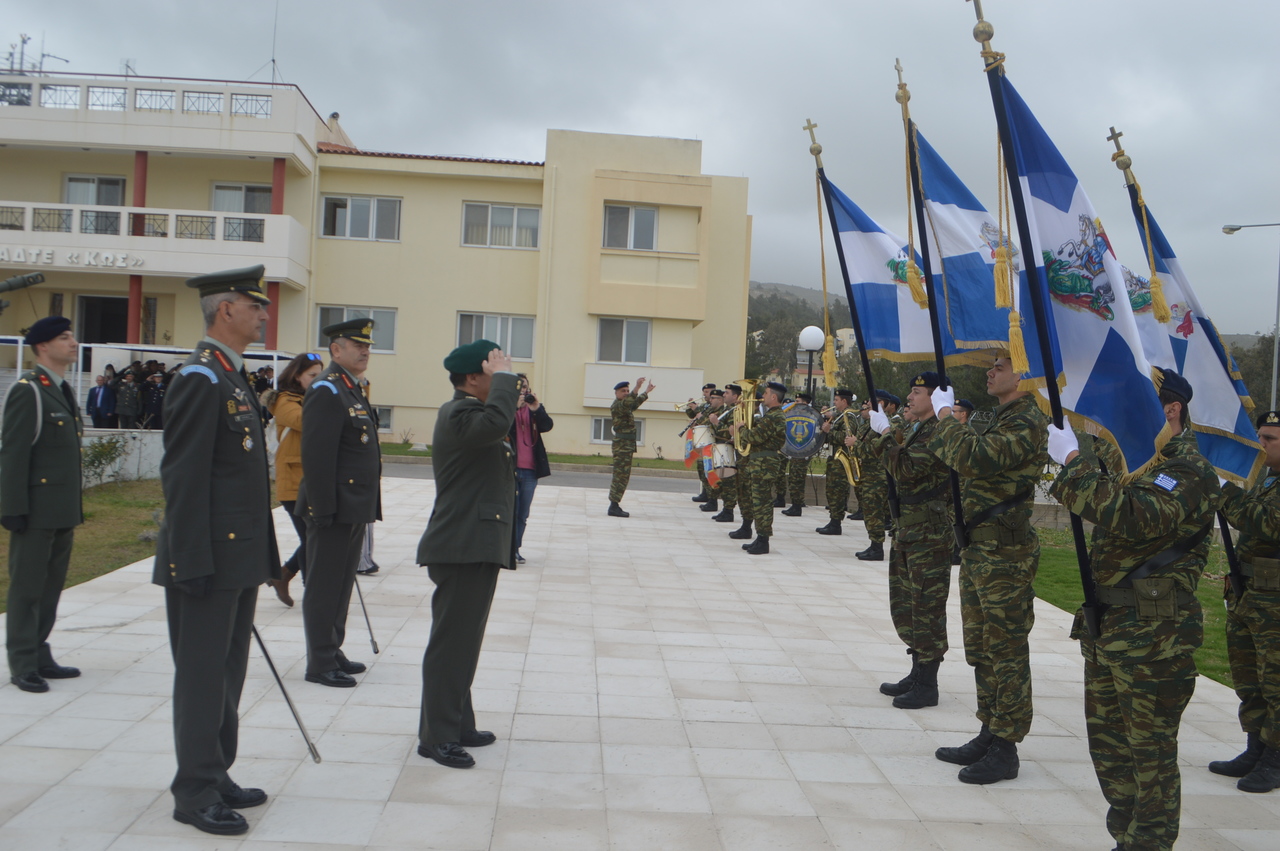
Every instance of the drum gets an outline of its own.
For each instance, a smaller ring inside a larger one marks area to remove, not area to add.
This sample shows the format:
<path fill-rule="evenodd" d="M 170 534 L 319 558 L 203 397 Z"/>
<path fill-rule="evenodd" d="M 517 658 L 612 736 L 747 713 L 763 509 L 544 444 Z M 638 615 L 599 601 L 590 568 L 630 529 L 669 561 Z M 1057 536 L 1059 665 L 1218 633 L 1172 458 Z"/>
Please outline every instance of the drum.
<path fill-rule="evenodd" d="M 820 450 L 824 442 L 824 435 L 821 429 L 823 418 L 817 410 L 806 404 L 798 403 L 791 406 L 785 413 L 785 441 L 781 451 L 784 456 L 790 459 L 802 460 L 811 458 Z"/>
<path fill-rule="evenodd" d="M 707 425 L 696 425 L 692 427 L 692 438 L 694 446 L 700 449 L 714 443 L 714 439 L 711 426 Z"/>
<path fill-rule="evenodd" d="M 732 444 L 716 444 L 713 451 L 713 465 L 721 479 L 727 478 L 736 474 L 736 454 Z"/>

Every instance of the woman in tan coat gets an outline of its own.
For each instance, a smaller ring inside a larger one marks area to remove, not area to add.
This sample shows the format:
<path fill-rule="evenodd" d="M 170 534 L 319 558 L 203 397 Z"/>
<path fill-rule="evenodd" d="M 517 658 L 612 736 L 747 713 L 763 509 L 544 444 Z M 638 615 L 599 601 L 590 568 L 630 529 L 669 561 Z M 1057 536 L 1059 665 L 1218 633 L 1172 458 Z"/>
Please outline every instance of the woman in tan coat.
<path fill-rule="evenodd" d="M 322 362 L 317 354 L 305 353 L 294 358 L 282 371 L 274 397 L 267 399 L 267 406 L 274 417 L 279 443 L 276 455 L 276 496 L 286 511 L 299 537 L 299 545 L 293 554 L 282 567 L 282 579 L 268 581 L 282 603 L 291 607 L 295 604 L 287 587 L 294 576 L 301 572 L 305 583 L 305 550 L 306 532 L 304 522 L 293 514 L 302 475 L 301 452 L 302 405 L 305 392 L 322 370 Z"/>

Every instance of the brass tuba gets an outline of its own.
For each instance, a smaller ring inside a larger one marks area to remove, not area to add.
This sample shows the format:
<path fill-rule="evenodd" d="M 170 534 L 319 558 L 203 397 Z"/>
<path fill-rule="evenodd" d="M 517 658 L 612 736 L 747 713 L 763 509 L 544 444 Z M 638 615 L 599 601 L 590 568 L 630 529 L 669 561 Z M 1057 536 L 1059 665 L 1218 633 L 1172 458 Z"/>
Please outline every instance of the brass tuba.
<path fill-rule="evenodd" d="M 742 388 L 742 394 L 738 403 L 735 407 L 735 422 L 748 426 L 753 423 L 756 404 L 756 391 L 759 381 L 751 379 L 743 379 L 733 382 Z M 741 440 L 740 431 L 734 435 L 734 447 L 741 457 L 749 456 L 749 447 Z"/>
<path fill-rule="evenodd" d="M 848 481 L 852 484 L 860 480 L 861 472 L 860 463 L 849 448 L 842 445 L 833 448 L 833 457 L 844 469 Z M 850 408 L 839 416 L 844 419 L 848 427 L 848 418 L 854 411 Z"/>

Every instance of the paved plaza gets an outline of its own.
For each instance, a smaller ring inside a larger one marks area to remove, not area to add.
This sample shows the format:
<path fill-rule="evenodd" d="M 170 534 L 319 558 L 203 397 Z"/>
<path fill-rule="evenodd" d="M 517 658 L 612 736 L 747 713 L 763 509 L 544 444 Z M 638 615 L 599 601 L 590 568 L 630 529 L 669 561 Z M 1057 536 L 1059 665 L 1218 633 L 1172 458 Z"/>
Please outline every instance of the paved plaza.
<path fill-rule="evenodd" d="M 552 486 L 554 476 L 539 486 L 519 571 L 502 573 L 474 692 L 481 727 L 498 733 L 498 743 L 474 750 L 476 768 L 452 771 L 415 755 L 421 657 L 429 634 L 431 582 L 413 558 L 435 494 L 431 479 L 386 478 L 375 556 L 383 570 L 360 580 L 381 652 L 373 656 L 359 606 L 353 601 L 345 650 L 370 666 L 354 690 L 305 684 L 301 608 L 284 608 L 266 588 L 259 598 L 257 623 L 324 761 L 315 765 L 256 646 L 243 699 L 237 783 L 267 790 L 267 805 L 243 811 L 252 829 L 244 837 L 214 838 L 172 821 L 171 667 L 161 589 L 149 584 L 150 559 L 65 591 L 52 642 L 58 660 L 85 672 L 39 696 L 0 686 L 0 851 L 404 849 L 523 851 L 731 851 L 929 849 L 1110 849 L 1101 798 L 1083 740 L 1082 665 L 1065 613 L 1039 602 L 1031 641 L 1036 717 L 1017 779 L 988 787 L 966 787 L 932 750 L 962 743 L 975 733 L 972 675 L 962 660 L 957 593 L 950 604 L 951 651 L 940 672 L 941 705 L 913 712 L 893 709 L 876 687 L 901 676 L 909 663 L 888 618 L 886 563 L 859 563 L 851 555 L 868 544 L 860 523 L 846 523 L 844 537 L 817 536 L 825 511 L 776 519 L 771 555 L 751 557 L 684 494 L 634 490 L 625 501 L 631 519 L 608 518 L 602 489 Z M 1203 768 L 1209 760 L 1233 756 L 1242 746 L 1232 691 L 1202 677 L 1182 725 L 1183 809 L 1181 851 L 1280 849 L 1280 794 L 1248 795 Z M 295 546 L 292 528 L 278 516 L 282 552 Z"/>

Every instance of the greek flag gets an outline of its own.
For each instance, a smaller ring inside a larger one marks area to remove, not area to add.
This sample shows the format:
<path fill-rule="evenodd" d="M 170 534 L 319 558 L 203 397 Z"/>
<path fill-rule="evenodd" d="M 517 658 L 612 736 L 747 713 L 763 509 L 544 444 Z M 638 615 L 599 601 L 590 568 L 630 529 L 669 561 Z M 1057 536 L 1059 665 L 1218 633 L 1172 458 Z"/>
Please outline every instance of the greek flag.
<path fill-rule="evenodd" d="M 851 307 L 855 309 L 862 329 L 864 345 L 868 354 L 896 361 L 928 360 L 935 356 L 928 310 L 913 299 L 907 280 L 908 248 L 903 240 L 882 228 L 828 180 L 826 184 L 831 196 L 835 227 L 842 247 Z M 957 350 L 943 328 L 943 354 L 952 354 Z M 919 263 L 919 255 L 912 252 L 912 257 Z"/>
<path fill-rule="evenodd" d="M 1040 270 L 1041 291 L 1049 308 L 1050 333 L 1057 339 L 1062 407 L 1116 444 L 1122 454 L 1126 473 L 1135 472 L 1151 462 L 1170 435 L 1129 299 L 1116 297 L 1123 293 L 1124 277 L 1101 222 L 1077 178 L 1009 80 L 1002 75 L 1000 83 L 1014 147 L 1004 155 L 1015 159 L 1019 180 L 1017 188 L 1025 202 L 1032 246 L 1022 246 Z M 1035 339 L 1034 321 L 1029 310 L 1023 313 L 1026 340 Z M 1028 353 L 1033 376 L 1045 378 L 1041 362 Z"/>
<path fill-rule="evenodd" d="M 1183 375 L 1193 387 L 1192 424 L 1200 451 L 1223 477 L 1246 485 L 1265 464 L 1250 414 L 1253 405 L 1236 366 L 1211 320 L 1206 316 L 1178 260 L 1147 205 L 1145 219 L 1138 188 L 1131 184 L 1129 190 L 1138 230 L 1145 249 L 1149 237 L 1155 268 L 1170 317 L 1164 324 L 1157 320 L 1150 280 L 1124 269 L 1126 290 L 1142 336 L 1146 358 L 1154 365 L 1173 369 Z"/>

